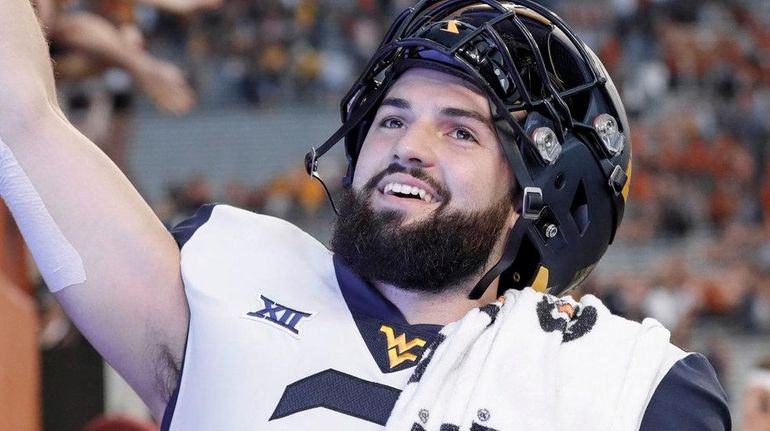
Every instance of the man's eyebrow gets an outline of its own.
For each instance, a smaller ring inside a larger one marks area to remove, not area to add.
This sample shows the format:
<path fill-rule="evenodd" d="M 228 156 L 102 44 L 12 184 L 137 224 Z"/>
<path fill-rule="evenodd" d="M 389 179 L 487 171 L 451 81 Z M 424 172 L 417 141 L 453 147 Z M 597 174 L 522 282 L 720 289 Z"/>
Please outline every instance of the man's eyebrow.
<path fill-rule="evenodd" d="M 484 115 L 476 111 L 467 110 L 459 108 L 451 107 L 448 107 L 441 109 L 440 113 L 445 116 L 454 117 L 468 118 L 473 119 L 483 124 L 491 130 L 494 131 L 494 128 L 492 124 L 491 119 Z"/>
<path fill-rule="evenodd" d="M 477 121 L 483 124 L 492 131 L 495 131 L 490 118 L 478 112 L 455 107 L 445 107 L 440 110 L 440 114 L 450 117 L 469 118 Z M 411 109 L 411 105 L 406 99 L 395 97 L 388 97 L 381 102 L 381 106 L 389 106 L 407 110 Z"/>
<path fill-rule="evenodd" d="M 381 106 L 390 106 L 402 109 L 410 109 L 411 107 L 410 103 L 406 100 L 402 98 L 398 98 L 388 97 L 381 102 Z"/>

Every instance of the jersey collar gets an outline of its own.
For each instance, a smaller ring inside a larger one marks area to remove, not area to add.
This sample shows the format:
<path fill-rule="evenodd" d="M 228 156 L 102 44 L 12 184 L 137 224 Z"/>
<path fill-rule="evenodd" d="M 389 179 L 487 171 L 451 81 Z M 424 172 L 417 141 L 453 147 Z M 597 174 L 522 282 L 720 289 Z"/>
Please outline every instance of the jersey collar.
<path fill-rule="evenodd" d="M 400 310 L 373 286 L 359 275 L 355 273 L 334 255 L 333 262 L 340 289 L 349 309 L 355 314 L 360 313 L 375 319 L 401 326 L 408 326 L 416 330 L 437 334 L 443 326 L 432 324 L 422 324 L 410 325 Z"/>

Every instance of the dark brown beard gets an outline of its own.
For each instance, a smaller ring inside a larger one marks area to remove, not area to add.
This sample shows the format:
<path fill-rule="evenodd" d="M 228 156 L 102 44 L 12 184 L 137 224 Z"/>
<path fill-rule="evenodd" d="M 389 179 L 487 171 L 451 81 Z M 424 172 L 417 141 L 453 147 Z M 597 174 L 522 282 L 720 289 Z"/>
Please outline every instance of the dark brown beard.
<path fill-rule="evenodd" d="M 375 211 L 371 205 L 371 196 L 383 174 L 375 176 L 359 193 L 350 188 L 345 191 L 341 200 L 341 214 L 336 220 L 331 244 L 331 248 L 342 262 L 367 280 L 391 284 L 407 290 L 429 293 L 439 293 L 480 274 L 484 270 L 490 255 L 502 232 L 508 215 L 512 208 L 509 195 L 504 197 L 487 208 L 480 211 L 470 211 L 446 210 L 450 195 L 444 191 L 442 205 L 425 220 L 402 226 L 404 215 L 396 211 Z M 428 174 L 410 169 L 409 174 L 422 179 Z"/>

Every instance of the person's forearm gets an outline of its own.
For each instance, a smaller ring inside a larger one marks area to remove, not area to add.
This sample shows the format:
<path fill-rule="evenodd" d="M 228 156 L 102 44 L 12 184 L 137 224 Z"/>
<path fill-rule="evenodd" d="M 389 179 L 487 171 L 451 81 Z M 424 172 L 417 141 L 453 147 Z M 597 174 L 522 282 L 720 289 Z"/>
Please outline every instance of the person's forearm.
<path fill-rule="evenodd" d="M 143 68 L 148 67 L 149 61 L 149 55 L 138 45 L 129 43 L 123 38 L 118 28 L 99 16 L 85 12 L 63 15 L 59 16 L 51 32 L 51 38 L 62 45 L 87 54 L 109 66 L 126 69 L 131 74 L 141 73 Z"/>
<path fill-rule="evenodd" d="M 129 41 L 119 29 L 100 17 L 89 13 L 80 13 L 71 15 L 61 16 L 51 36 L 58 42 L 86 54 L 104 65 L 125 69 L 134 79 L 138 85 L 154 102 L 163 111 L 175 114 L 181 114 L 190 110 L 195 104 L 194 92 L 187 83 L 181 70 L 172 64 L 156 58 L 151 55 L 135 41 Z"/>

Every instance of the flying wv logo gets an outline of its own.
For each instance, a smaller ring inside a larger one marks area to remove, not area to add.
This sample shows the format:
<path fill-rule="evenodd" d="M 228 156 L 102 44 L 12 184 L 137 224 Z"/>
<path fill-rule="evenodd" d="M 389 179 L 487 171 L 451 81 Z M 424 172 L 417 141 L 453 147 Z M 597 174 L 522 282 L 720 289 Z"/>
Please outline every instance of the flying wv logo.
<path fill-rule="evenodd" d="M 405 333 L 403 333 L 397 337 L 395 336 L 393 328 L 383 324 L 380 328 L 380 332 L 384 333 L 386 337 L 389 363 L 391 370 L 406 361 L 416 361 L 418 356 L 413 353 L 408 352 L 415 347 L 425 347 L 426 341 L 417 337 L 407 342 Z"/>
<path fill-rule="evenodd" d="M 288 331 L 294 335 L 299 335 L 298 327 L 303 320 L 311 317 L 312 313 L 303 312 L 280 304 L 260 294 L 260 298 L 263 302 L 265 306 L 261 309 L 256 311 L 246 313 L 244 317 L 271 324 Z"/>

